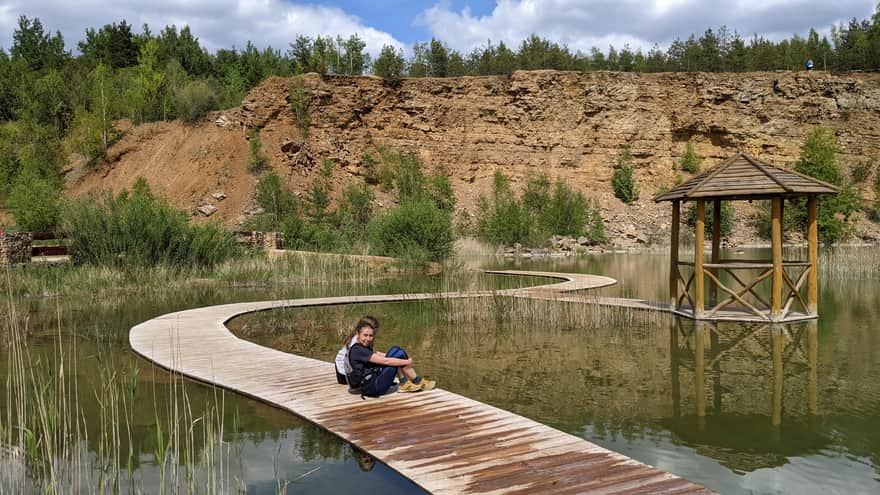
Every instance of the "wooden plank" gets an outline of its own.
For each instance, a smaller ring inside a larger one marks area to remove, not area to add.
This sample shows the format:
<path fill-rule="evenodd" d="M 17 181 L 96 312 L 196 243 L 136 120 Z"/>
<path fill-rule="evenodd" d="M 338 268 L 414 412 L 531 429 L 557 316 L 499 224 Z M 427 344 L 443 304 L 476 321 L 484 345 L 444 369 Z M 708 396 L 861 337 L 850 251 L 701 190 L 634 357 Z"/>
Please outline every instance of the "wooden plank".
<path fill-rule="evenodd" d="M 293 412 L 351 442 L 432 493 L 640 493 L 673 489 L 688 493 L 712 493 L 705 488 L 576 437 L 506 411 L 440 389 L 414 394 L 393 394 L 377 399 L 363 400 L 333 381 L 333 364 L 268 349 L 234 337 L 223 323 L 240 314 L 271 309 L 371 302 L 413 301 L 435 298 L 487 297 L 492 290 L 470 293 L 403 294 L 322 298 L 231 304 L 182 311 L 154 318 L 133 327 L 128 338 L 134 351 L 157 364 L 199 380 L 226 387 Z M 596 302 L 601 300 L 567 292 L 609 285 L 617 281 L 603 276 L 542 272 L 503 271 L 498 274 L 544 276 L 563 280 L 556 284 L 494 292 L 502 296 Z M 672 311 L 671 304 L 622 299 L 618 302 L 640 309 Z"/>
<path fill-rule="evenodd" d="M 807 205 L 808 213 L 808 227 L 807 231 L 809 272 L 807 285 L 808 301 L 807 311 L 811 314 L 816 315 L 818 304 L 818 244 L 817 203 L 817 197 L 813 194 L 808 197 Z"/>
<path fill-rule="evenodd" d="M 681 277 L 678 268 L 680 238 L 679 240 L 680 228 L 680 201 L 672 201 L 672 216 L 671 229 L 670 252 L 669 294 L 669 299 L 672 304 L 676 304 L 678 297 L 678 281 Z"/>
<path fill-rule="evenodd" d="M 698 199 L 696 208 L 695 231 L 694 278 L 694 312 L 698 319 L 701 317 L 704 309 L 704 270 L 703 266 L 704 262 L 705 210 L 705 202 Z"/>
<path fill-rule="evenodd" d="M 783 270 L 782 259 L 782 198 L 773 198 L 771 205 L 771 234 L 772 242 L 773 270 L 771 296 L 771 319 L 775 321 L 781 318 L 782 296 L 782 289 L 783 281 L 782 274 Z"/>

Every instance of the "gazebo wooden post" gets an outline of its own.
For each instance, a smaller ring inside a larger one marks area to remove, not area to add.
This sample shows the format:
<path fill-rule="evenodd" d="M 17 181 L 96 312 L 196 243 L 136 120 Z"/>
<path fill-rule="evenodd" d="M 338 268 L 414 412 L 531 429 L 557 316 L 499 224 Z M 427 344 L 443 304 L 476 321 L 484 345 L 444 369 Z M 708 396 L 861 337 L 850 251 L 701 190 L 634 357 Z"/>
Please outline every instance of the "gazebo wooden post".
<path fill-rule="evenodd" d="M 773 267 L 771 301 L 771 321 L 778 321 L 781 317 L 783 282 L 782 247 L 782 198 L 776 197 L 772 199 L 771 218 L 772 263 Z"/>
<path fill-rule="evenodd" d="M 673 308 L 677 307 L 678 295 L 678 286 L 679 270 L 678 266 L 679 258 L 680 213 L 680 201 L 674 200 L 672 203 L 672 219 L 671 230 L 670 253 L 669 291 L 670 303 Z"/>
<path fill-rule="evenodd" d="M 703 254 L 704 246 L 705 224 L 705 201 L 701 200 L 697 200 L 696 205 L 695 234 L 694 275 L 694 317 L 700 319 L 704 312 L 704 258 Z"/>
<path fill-rule="evenodd" d="M 817 315 L 818 291 L 818 237 L 817 214 L 817 195 L 811 194 L 808 198 L 807 204 L 808 214 L 808 230 L 807 234 L 808 244 L 808 261 L 810 265 L 807 282 L 808 288 L 808 312 L 812 315 Z"/>
<path fill-rule="evenodd" d="M 717 265 L 720 261 L 721 220 L 720 216 L 721 206 L 721 200 L 716 198 L 713 202 L 713 218 L 711 248 L 711 263 Z M 709 297 L 710 303 L 713 307 L 717 302 L 717 294 L 718 288 L 714 280 L 710 282 L 709 290 L 710 292 Z M 717 279 L 719 276 L 719 269 L 714 267 L 709 270 Z"/>
<path fill-rule="evenodd" d="M 773 362 L 774 379 L 773 398 L 773 404 L 771 421 L 773 426 L 778 426 L 781 424 L 783 393 L 783 383 L 784 375 L 782 353 L 783 349 L 782 332 L 782 328 L 777 325 L 772 325 L 770 331 Z"/>

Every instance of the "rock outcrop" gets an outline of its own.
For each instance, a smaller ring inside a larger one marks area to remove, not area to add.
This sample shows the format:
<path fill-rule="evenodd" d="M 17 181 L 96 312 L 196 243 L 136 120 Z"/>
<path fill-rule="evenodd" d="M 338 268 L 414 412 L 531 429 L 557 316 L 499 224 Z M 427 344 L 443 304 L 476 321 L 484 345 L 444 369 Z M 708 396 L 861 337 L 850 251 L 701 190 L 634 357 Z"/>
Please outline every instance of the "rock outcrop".
<path fill-rule="evenodd" d="M 490 191 L 494 172 L 499 169 L 512 178 L 515 187 L 533 172 L 564 180 L 599 203 L 611 235 L 629 239 L 635 244 L 665 238 L 661 231 L 668 226 L 668 211 L 649 200 L 658 190 L 690 175 L 674 168 L 689 141 L 708 167 L 740 150 L 776 166 L 793 166 L 806 135 L 818 124 L 837 129 L 843 168 L 865 160 L 876 163 L 880 157 L 880 74 L 805 72 L 712 74 L 531 71 L 514 73 L 510 76 L 408 79 L 393 85 L 375 77 L 302 75 L 309 94 L 310 123 L 305 128 L 291 109 L 287 94 L 292 79 L 272 78 L 250 92 L 241 106 L 215 116 L 200 128 L 244 143 L 249 128 L 259 128 L 262 146 L 274 169 L 287 172 L 293 190 L 303 190 L 322 170 L 314 165 L 333 160 L 333 182 L 336 187 L 358 180 L 368 172 L 363 157 L 381 147 L 417 154 L 428 167 L 444 167 L 452 176 L 459 207 L 473 211 L 479 195 Z M 630 146 L 642 195 L 635 206 L 628 206 L 613 197 L 610 183 L 615 159 L 622 145 Z M 216 215 L 228 220 L 241 213 L 227 204 Z M 868 186 L 862 191 L 867 200 L 874 197 Z M 193 164 L 194 172 L 205 173 L 203 165 Z M 227 182 L 213 187 L 233 188 Z M 376 200 L 390 201 L 380 194 Z"/>

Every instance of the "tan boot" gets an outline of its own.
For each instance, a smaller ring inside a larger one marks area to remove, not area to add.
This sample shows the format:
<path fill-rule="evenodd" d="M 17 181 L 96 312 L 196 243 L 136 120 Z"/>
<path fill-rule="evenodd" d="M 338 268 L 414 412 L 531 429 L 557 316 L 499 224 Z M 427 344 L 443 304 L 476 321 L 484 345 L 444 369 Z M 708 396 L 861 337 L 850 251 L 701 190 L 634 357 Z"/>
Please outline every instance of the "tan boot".
<path fill-rule="evenodd" d="M 421 390 L 430 390 L 434 389 L 436 385 L 436 381 L 424 379 L 424 378 L 420 381 L 419 385 L 421 385 Z"/>
<path fill-rule="evenodd" d="M 416 384 L 411 381 L 407 381 L 407 382 L 397 388 L 399 392 L 416 392 L 422 390 L 423 386 L 423 383 Z"/>

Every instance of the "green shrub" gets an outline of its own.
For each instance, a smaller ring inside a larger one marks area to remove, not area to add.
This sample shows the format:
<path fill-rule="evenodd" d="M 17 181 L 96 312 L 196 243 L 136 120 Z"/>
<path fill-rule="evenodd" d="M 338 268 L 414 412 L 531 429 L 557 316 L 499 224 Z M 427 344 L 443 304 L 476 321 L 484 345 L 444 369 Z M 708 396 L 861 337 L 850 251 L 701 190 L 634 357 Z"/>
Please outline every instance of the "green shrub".
<path fill-rule="evenodd" d="M 870 175 L 871 171 L 871 162 L 865 160 L 858 163 L 853 166 L 850 171 L 851 183 L 856 186 L 860 185 L 867 181 Z"/>
<path fill-rule="evenodd" d="M 590 215 L 587 200 L 580 192 L 575 192 L 559 180 L 555 185 L 552 197 L 543 210 L 539 212 L 539 219 L 538 223 L 544 231 L 546 237 L 556 234 L 577 237 L 584 235 L 587 221 Z"/>
<path fill-rule="evenodd" d="M 352 239 L 346 239 L 336 226 L 325 222 L 309 222 L 295 215 L 291 215 L 285 219 L 283 231 L 285 235 L 285 241 L 289 248 L 313 251 L 336 252 L 351 244 Z"/>
<path fill-rule="evenodd" d="M 211 266 L 231 256 L 236 248 L 234 239 L 230 233 L 214 225 L 189 225 L 187 215 L 171 206 L 168 201 L 152 194 L 145 180 L 140 178 L 131 191 L 124 191 L 115 197 L 109 194 L 99 197 L 84 198 L 73 201 L 67 211 L 63 221 L 63 229 L 69 238 L 71 254 L 77 262 L 121 266 L 131 265 L 146 266 L 165 264 L 183 266 Z"/>
<path fill-rule="evenodd" d="M 38 232 L 54 231 L 58 227 L 62 203 L 61 188 L 48 179 L 41 178 L 31 173 L 26 172 L 19 175 L 14 182 L 10 191 L 7 204 L 16 222 L 17 228 L 23 231 Z"/>
<path fill-rule="evenodd" d="M 639 196 L 639 189 L 633 176 L 633 159 L 629 147 L 626 146 L 621 149 L 614 167 L 614 171 L 612 179 L 612 185 L 615 196 L 626 204 L 630 204 L 637 200 Z"/>
<path fill-rule="evenodd" d="M 337 212 L 338 223 L 344 232 L 360 237 L 366 232 L 366 227 L 372 217 L 372 202 L 374 198 L 373 194 L 370 188 L 365 183 L 360 185 L 354 185 L 350 186 L 344 190 L 341 203 Z"/>
<path fill-rule="evenodd" d="M 439 174 L 428 178 L 429 195 L 439 209 L 447 212 L 451 214 L 455 206 L 455 201 L 454 192 L 449 178 L 444 171 Z"/>
<path fill-rule="evenodd" d="M 269 158 L 263 153 L 261 141 L 259 137 L 259 131 L 256 127 L 250 130 L 250 139 L 248 161 L 248 168 L 251 173 L 257 174 L 268 168 L 269 162 Z"/>
<path fill-rule="evenodd" d="M 196 80 L 188 83 L 182 88 L 175 93 L 175 105 L 178 117 L 183 120 L 189 122 L 195 122 L 205 117 L 207 113 L 217 108 L 217 95 L 215 90 L 207 81 L 201 80 Z"/>
<path fill-rule="evenodd" d="M 686 150 L 680 161 L 680 169 L 688 172 L 692 174 L 696 174 L 700 172 L 701 158 L 695 152 L 692 143 L 688 142 L 686 148 Z"/>
<path fill-rule="evenodd" d="M 290 189 L 282 185 L 281 179 L 279 175 L 273 171 L 268 173 L 261 177 L 256 186 L 255 198 L 258 204 L 263 208 L 265 217 L 269 220 L 258 229 L 253 230 L 272 231 L 280 231 L 285 218 L 296 213 L 296 200 Z"/>
<path fill-rule="evenodd" d="M 531 244 L 533 240 L 532 217 L 528 211 L 512 193 L 510 189 L 509 179 L 496 169 L 493 181 L 493 198 L 491 203 L 483 196 L 479 197 L 478 204 L 479 217 L 477 223 L 477 231 L 480 238 L 494 244 L 505 245 L 510 245 L 518 242 Z"/>
<path fill-rule="evenodd" d="M 596 243 L 605 242 L 604 226 L 598 206 L 593 206 L 582 193 L 573 191 L 564 183 L 558 180 L 552 187 L 546 175 L 531 176 L 528 180 L 519 199 L 511 192 L 508 178 L 497 170 L 494 178 L 492 202 L 481 196 L 478 205 L 479 214 L 476 224 L 477 237 L 494 244 L 508 245 L 519 243 L 533 246 L 546 244 L 552 235 L 586 236 Z"/>
<path fill-rule="evenodd" d="M 315 223 L 320 223 L 326 221 L 329 216 L 329 208 L 331 201 L 331 192 L 329 184 L 319 181 L 312 184 L 306 192 L 304 206 L 304 214 L 309 220 Z"/>
<path fill-rule="evenodd" d="M 438 208 L 434 202 L 428 199 L 404 202 L 397 208 L 376 217 L 369 224 L 369 237 L 372 250 L 377 254 L 405 258 L 417 261 L 440 261 L 451 254 L 453 239 L 450 215 Z"/>
<path fill-rule="evenodd" d="M 837 195 L 824 195 L 820 197 L 818 206 L 817 219 L 820 240 L 826 243 L 833 243 L 846 237 L 849 232 L 849 218 L 860 206 L 860 200 L 851 186 L 843 183 L 843 175 L 837 157 L 839 150 L 834 130 L 818 126 L 806 139 L 795 167 L 798 172 L 841 187 L 841 192 Z M 806 198 L 798 198 L 790 202 L 785 209 L 786 226 L 805 230 L 807 222 Z"/>

